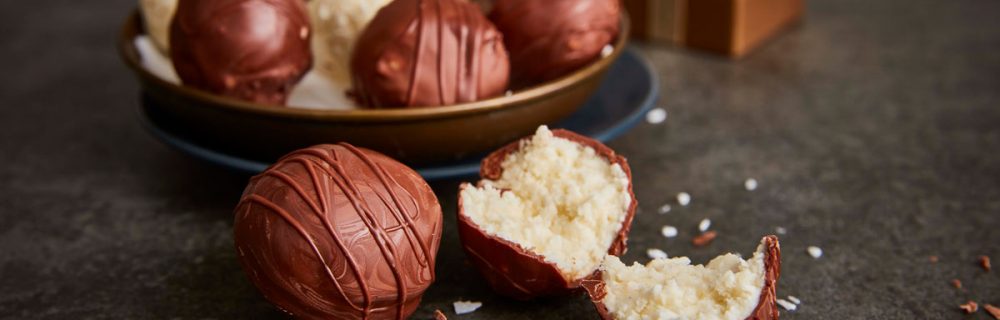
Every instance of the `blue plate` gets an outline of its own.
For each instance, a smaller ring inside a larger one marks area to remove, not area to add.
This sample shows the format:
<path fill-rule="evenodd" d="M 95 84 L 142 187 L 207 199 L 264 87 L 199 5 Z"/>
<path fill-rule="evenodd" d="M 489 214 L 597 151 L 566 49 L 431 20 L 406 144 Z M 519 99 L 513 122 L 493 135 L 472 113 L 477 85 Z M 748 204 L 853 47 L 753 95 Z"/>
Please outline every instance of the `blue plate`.
<path fill-rule="evenodd" d="M 567 129 L 593 138 L 602 142 L 606 142 L 620 135 L 638 123 L 646 112 L 654 106 L 659 96 L 658 81 L 649 63 L 633 48 L 628 48 L 611 67 L 600 86 L 591 98 L 573 114 L 552 127 Z M 143 98 L 143 106 L 140 119 L 144 126 L 156 137 L 168 145 L 194 157 L 231 169 L 245 173 L 256 174 L 266 169 L 269 164 L 223 153 L 200 145 L 196 141 L 192 141 L 170 132 L 170 128 L 159 125 L 145 109 L 152 101 Z M 470 176 L 478 173 L 482 155 L 459 161 L 432 166 L 415 168 L 426 180 L 435 180 Z"/>

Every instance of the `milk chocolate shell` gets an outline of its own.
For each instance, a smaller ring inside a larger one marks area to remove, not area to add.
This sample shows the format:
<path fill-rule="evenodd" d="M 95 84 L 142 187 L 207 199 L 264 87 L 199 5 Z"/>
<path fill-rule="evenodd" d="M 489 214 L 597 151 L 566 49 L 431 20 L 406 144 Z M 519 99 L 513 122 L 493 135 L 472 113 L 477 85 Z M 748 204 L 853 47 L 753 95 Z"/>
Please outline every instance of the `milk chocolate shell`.
<path fill-rule="evenodd" d="M 509 63 L 501 35 L 476 5 L 464 0 L 396 0 L 381 9 L 358 38 L 351 60 L 353 94 L 361 105 L 374 108 L 441 106 L 476 101 L 501 95 L 506 91 L 509 77 Z"/>
<path fill-rule="evenodd" d="M 763 238 L 759 249 L 764 255 L 764 283 L 755 307 L 751 313 L 745 317 L 745 320 L 779 320 L 779 312 L 776 303 L 777 296 L 776 294 L 777 282 L 780 276 L 780 245 L 776 236 L 770 235 Z M 610 313 L 603 301 L 607 294 L 607 288 L 600 271 L 583 281 L 582 283 L 601 318 L 605 320 L 611 320 L 615 319 Z"/>
<path fill-rule="evenodd" d="M 416 309 L 423 293 L 434 280 L 434 267 L 442 230 L 441 208 L 431 189 L 417 173 L 404 165 L 379 153 L 345 144 L 316 146 L 291 153 L 251 180 L 235 210 L 234 239 L 241 263 L 251 281 L 271 303 L 295 317 L 305 319 L 404 319 Z"/>
<path fill-rule="evenodd" d="M 554 79 L 578 69 L 598 59 L 604 47 L 612 43 L 619 34 L 621 6 L 618 0 L 496 0 L 489 17 L 504 36 L 504 43 L 509 51 L 512 70 L 512 84 L 518 88 Z"/>
<path fill-rule="evenodd" d="M 303 0 L 180 0 L 170 31 L 170 55 L 178 75 L 185 85 L 222 95 L 253 102 L 278 105 L 284 104 L 292 88 L 311 67 L 312 60 L 310 48 L 310 25 Z"/>
<path fill-rule="evenodd" d="M 458 212 L 458 230 L 465 251 L 468 257 L 494 290 L 498 293 L 514 299 L 527 300 L 538 297 L 564 295 L 579 290 L 581 281 L 586 278 L 567 280 L 555 264 L 545 261 L 543 257 L 517 244 L 486 232 L 466 215 L 462 197 L 459 195 Z M 611 245 L 607 249 L 607 253 L 613 255 L 623 254 L 626 250 L 627 237 L 637 205 L 631 182 L 631 172 L 626 159 L 599 142 L 566 130 L 552 130 L 553 135 L 594 149 L 598 155 L 606 159 L 612 164 L 619 164 L 628 178 L 628 192 L 630 201 L 620 228 Z M 519 150 L 522 142 L 532 138 L 527 136 L 520 141 L 514 142 L 492 153 L 482 161 L 480 174 L 483 179 L 495 180 L 500 178 L 503 171 L 501 164 L 507 156 Z M 469 187 L 467 183 L 459 188 Z"/>

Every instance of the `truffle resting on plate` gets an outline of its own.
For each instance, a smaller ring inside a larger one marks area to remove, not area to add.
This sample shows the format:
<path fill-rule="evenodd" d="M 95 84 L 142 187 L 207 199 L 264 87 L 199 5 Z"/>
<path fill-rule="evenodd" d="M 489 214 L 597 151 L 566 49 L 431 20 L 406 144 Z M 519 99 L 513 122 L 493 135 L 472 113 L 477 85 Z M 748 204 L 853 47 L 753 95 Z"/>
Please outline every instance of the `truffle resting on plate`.
<path fill-rule="evenodd" d="M 283 105 L 292 88 L 311 67 L 312 59 L 310 48 L 310 25 L 303 0 L 180 0 L 170 31 L 170 57 L 183 84 L 217 94 L 264 104 Z"/>
<path fill-rule="evenodd" d="M 625 265 L 615 255 L 604 258 L 600 272 L 583 283 L 603 319 L 653 319 L 762 320 L 779 319 L 776 304 L 776 289 L 780 271 L 780 249 L 777 236 L 765 236 L 753 256 L 746 260 L 734 254 L 725 254 L 714 259 L 706 265 L 691 265 L 689 258 L 654 259 L 644 266 L 637 263 L 630 266 Z"/>
<path fill-rule="evenodd" d="M 284 157 L 250 181 L 235 211 L 234 240 L 240 261 L 250 280 L 269 301 L 279 308 L 299 319 L 404 319 L 415 311 L 424 292 L 434 280 L 434 267 L 442 230 L 441 208 L 432 190 L 418 174 L 404 165 L 379 153 L 345 144 L 316 146 L 296 151 Z"/>
<path fill-rule="evenodd" d="M 542 125 L 534 135 L 513 143 L 491 154 L 482 161 L 481 179 L 477 187 L 467 183 L 460 185 L 458 212 L 458 230 L 466 254 L 497 293 L 517 299 L 566 294 L 578 289 L 581 281 L 594 273 L 607 254 L 620 254 L 625 252 L 627 236 L 637 203 L 632 192 L 631 173 L 625 158 L 595 140 L 564 130 L 551 130 Z"/>
<path fill-rule="evenodd" d="M 509 63 L 501 35 L 476 5 L 464 0 L 395 0 L 381 9 L 358 38 L 351 59 L 352 93 L 360 105 L 377 108 L 442 106 L 476 101 L 501 95 L 506 91 L 509 77 Z"/>
<path fill-rule="evenodd" d="M 509 50 L 512 69 L 512 84 L 517 87 L 529 86 L 558 78 L 583 67 L 599 58 L 603 49 L 617 38 L 619 30 L 621 6 L 618 0 L 496 0 L 489 17 L 504 36 L 505 47 Z"/>

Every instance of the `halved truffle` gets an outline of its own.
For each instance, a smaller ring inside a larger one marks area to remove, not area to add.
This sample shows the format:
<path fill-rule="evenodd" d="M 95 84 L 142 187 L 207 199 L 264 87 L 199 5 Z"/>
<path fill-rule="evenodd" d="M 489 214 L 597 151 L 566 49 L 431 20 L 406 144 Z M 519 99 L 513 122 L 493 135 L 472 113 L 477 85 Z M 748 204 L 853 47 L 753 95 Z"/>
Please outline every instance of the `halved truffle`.
<path fill-rule="evenodd" d="M 632 191 L 631 174 L 626 159 L 595 140 L 564 130 L 550 130 L 542 125 L 535 134 L 498 150 L 483 160 L 481 170 L 482 179 L 477 187 L 467 183 L 460 186 L 458 213 L 458 229 L 465 251 L 496 292 L 513 298 L 525 300 L 540 296 L 565 294 L 579 288 L 580 282 L 595 272 L 606 254 L 618 255 L 624 252 L 627 236 L 637 203 Z"/>
<path fill-rule="evenodd" d="M 780 249 L 777 237 L 772 235 L 763 238 L 752 258 L 745 260 L 734 254 L 725 254 L 714 259 L 706 265 L 691 265 L 689 258 L 655 259 L 644 266 L 639 264 L 625 265 L 616 256 L 608 256 L 602 264 L 601 271 L 583 283 L 603 319 L 761 319 L 778 319 L 778 310 L 776 306 L 776 287 L 780 272 Z"/>

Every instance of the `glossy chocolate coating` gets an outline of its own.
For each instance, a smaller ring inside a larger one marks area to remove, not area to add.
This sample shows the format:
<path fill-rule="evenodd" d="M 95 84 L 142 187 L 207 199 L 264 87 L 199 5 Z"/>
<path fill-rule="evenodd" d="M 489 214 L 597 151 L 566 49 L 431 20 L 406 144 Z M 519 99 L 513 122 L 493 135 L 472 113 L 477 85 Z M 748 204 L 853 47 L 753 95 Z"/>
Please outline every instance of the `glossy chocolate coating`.
<path fill-rule="evenodd" d="M 376 108 L 440 106 L 475 101 L 500 95 L 507 90 L 510 67 L 501 35 L 475 4 L 462 0 L 396 0 L 381 9 L 358 39 L 351 60 L 353 94 L 361 105 Z"/>
<path fill-rule="evenodd" d="M 504 42 L 510 54 L 512 84 L 516 87 L 524 87 L 554 79 L 572 72 L 598 59 L 603 48 L 615 40 L 619 32 L 621 6 L 618 0 L 496 0 L 489 16 L 504 36 Z"/>
<path fill-rule="evenodd" d="M 434 265 L 442 231 L 441 209 L 433 191 L 418 174 L 401 163 L 376 152 L 344 144 L 316 146 L 291 153 L 251 180 L 235 212 L 234 239 L 241 262 L 249 278 L 267 299 L 286 312 L 303 319 L 404 319 L 416 309 L 425 290 L 434 281 Z"/>
<path fill-rule="evenodd" d="M 283 105 L 293 87 L 311 67 L 312 59 L 310 48 L 310 26 L 303 0 L 180 0 L 170 31 L 170 55 L 178 75 L 184 84 L 214 93 L 249 101 L 267 104 Z"/>

